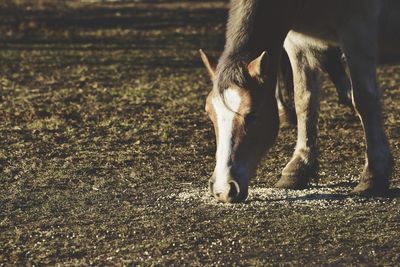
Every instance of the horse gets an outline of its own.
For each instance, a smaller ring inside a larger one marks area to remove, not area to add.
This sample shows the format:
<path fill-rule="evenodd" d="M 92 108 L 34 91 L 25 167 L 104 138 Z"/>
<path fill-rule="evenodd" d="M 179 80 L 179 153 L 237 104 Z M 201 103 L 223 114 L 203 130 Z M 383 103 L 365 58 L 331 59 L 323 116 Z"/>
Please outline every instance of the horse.
<path fill-rule="evenodd" d="M 324 56 L 332 46 L 342 50 L 346 58 L 351 80 L 353 105 L 362 123 L 366 143 L 365 164 L 358 185 L 353 189 L 352 194 L 368 195 L 383 195 L 387 193 L 394 164 L 382 120 L 381 94 L 377 82 L 376 68 L 381 57 L 396 56 L 400 55 L 400 2 L 396 0 L 275 0 L 231 0 L 226 33 L 226 41 L 224 50 L 218 62 L 211 62 L 204 53 L 202 58 L 213 81 L 213 88 L 207 97 L 205 109 L 214 126 L 217 143 L 215 169 L 209 181 L 210 191 L 217 201 L 225 203 L 244 202 L 248 195 L 249 178 L 253 176 L 262 157 L 275 142 L 278 134 L 279 126 L 278 106 L 276 96 L 277 76 L 283 48 L 287 51 L 293 72 L 294 95 L 297 120 L 297 142 L 292 158 L 283 170 L 282 174 L 275 187 L 283 189 L 302 189 L 307 187 L 311 179 L 318 174 L 317 120 L 318 116 L 318 94 L 320 87 L 320 73 Z"/>

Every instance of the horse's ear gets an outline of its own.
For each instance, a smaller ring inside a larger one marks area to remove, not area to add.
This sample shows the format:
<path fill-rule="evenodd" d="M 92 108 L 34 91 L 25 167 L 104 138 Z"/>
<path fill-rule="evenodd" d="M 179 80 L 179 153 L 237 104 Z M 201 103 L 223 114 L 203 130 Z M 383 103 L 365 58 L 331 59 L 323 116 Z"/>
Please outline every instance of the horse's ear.
<path fill-rule="evenodd" d="M 265 70 L 267 63 L 267 53 L 264 51 L 259 57 L 249 63 L 248 68 L 248 69 L 250 76 L 256 78 L 256 77 L 260 77 Z"/>
<path fill-rule="evenodd" d="M 216 63 L 216 61 L 212 60 L 210 60 L 208 56 L 206 54 L 202 49 L 199 50 L 201 57 L 201 58 L 211 77 L 213 79 L 215 75 Z"/>

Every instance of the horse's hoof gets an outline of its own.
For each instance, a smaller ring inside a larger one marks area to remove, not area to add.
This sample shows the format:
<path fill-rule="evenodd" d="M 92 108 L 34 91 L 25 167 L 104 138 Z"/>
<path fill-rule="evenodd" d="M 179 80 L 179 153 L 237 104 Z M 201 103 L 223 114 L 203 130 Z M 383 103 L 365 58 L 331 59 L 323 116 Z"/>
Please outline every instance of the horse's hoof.
<path fill-rule="evenodd" d="M 370 197 L 373 196 L 384 196 L 388 194 L 389 190 L 389 182 L 387 181 L 381 181 L 377 182 L 369 181 L 361 181 L 352 191 L 350 194 L 353 195 Z"/>
<path fill-rule="evenodd" d="M 389 153 L 389 159 L 383 164 L 377 165 L 373 168 L 368 165 L 365 166 L 359 184 L 352 190 L 351 194 L 355 195 L 368 196 L 385 196 L 389 194 L 390 181 L 389 180 L 393 169 L 394 163 L 392 156 Z M 376 168 L 379 166 L 384 166 L 384 168 Z M 370 171 L 374 170 L 374 172 Z"/>
<path fill-rule="evenodd" d="M 306 164 L 300 156 L 295 156 L 286 166 L 283 170 L 281 177 L 275 185 L 276 188 L 287 189 L 295 189 L 299 190 L 307 188 L 310 181 L 313 179 L 317 180 L 318 176 L 318 162 L 313 160 L 313 164 Z"/>
<path fill-rule="evenodd" d="M 282 176 L 274 186 L 276 188 L 282 189 L 286 189 L 299 190 L 307 188 L 309 180 L 310 179 L 306 179 L 292 176 Z"/>

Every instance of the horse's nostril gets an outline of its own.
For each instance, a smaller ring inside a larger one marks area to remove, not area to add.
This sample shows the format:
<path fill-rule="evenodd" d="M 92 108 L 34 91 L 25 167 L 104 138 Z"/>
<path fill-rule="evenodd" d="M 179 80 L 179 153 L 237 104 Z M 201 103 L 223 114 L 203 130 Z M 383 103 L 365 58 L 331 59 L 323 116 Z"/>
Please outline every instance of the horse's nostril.
<path fill-rule="evenodd" d="M 236 198 L 240 193 L 240 189 L 239 184 L 235 181 L 230 181 L 230 186 L 229 197 Z"/>

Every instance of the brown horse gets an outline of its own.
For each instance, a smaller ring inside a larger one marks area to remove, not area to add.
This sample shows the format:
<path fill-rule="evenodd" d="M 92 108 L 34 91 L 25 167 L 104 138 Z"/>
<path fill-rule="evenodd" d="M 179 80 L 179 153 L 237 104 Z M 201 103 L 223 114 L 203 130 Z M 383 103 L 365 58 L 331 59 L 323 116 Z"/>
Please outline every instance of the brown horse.
<path fill-rule="evenodd" d="M 380 93 L 377 85 L 376 68 L 379 56 L 400 55 L 400 2 L 396 0 L 269 0 L 232 0 L 227 30 L 225 49 L 216 68 L 203 54 L 203 59 L 213 79 L 214 86 L 206 101 L 206 109 L 214 125 L 217 141 L 216 166 L 210 182 L 210 190 L 219 202 L 238 202 L 246 199 L 248 191 L 249 178 L 253 175 L 262 156 L 274 143 L 278 134 L 279 124 L 277 101 L 275 95 L 278 72 L 283 46 L 288 53 L 293 72 L 293 79 L 297 120 L 298 135 L 296 148 L 292 158 L 284 169 L 276 187 L 287 189 L 298 189 L 306 187 L 311 177 L 316 175 L 318 167 L 317 152 L 317 132 L 319 76 L 324 56 L 331 47 L 339 47 L 345 54 L 351 75 L 353 104 L 361 120 L 364 129 L 367 146 L 365 166 L 359 183 L 353 192 L 363 194 L 383 194 L 389 189 L 389 180 L 393 167 L 393 161 L 383 126 Z"/>

